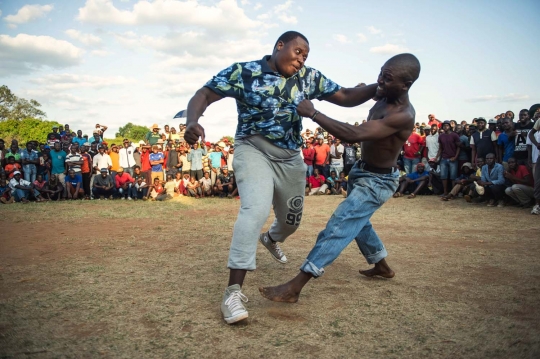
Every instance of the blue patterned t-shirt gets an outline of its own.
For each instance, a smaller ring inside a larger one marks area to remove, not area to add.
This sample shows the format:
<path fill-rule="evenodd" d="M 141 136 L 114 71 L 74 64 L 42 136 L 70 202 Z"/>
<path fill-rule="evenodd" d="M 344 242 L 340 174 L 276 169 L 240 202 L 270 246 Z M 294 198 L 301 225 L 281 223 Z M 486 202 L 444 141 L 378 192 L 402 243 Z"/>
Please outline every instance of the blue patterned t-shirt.
<path fill-rule="evenodd" d="M 265 56 L 262 60 L 242 63 L 236 63 L 214 76 L 205 86 L 224 97 L 232 97 L 236 99 L 238 115 L 238 123 L 235 137 L 241 138 L 257 134 L 262 135 L 276 146 L 287 149 L 298 149 L 302 144 L 302 118 L 296 113 L 296 106 L 304 99 L 317 99 L 321 100 L 334 94 L 340 89 L 338 85 L 313 68 L 304 66 L 293 76 L 286 78 L 270 68 L 267 62 L 270 56 Z"/>

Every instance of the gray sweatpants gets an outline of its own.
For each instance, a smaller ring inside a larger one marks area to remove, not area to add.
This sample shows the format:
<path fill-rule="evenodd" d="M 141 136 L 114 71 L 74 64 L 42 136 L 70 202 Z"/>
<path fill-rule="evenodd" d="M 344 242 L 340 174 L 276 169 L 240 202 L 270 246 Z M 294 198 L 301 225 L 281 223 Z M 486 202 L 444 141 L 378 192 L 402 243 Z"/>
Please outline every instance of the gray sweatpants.
<path fill-rule="evenodd" d="M 256 266 L 256 252 L 259 236 L 262 228 L 267 219 L 272 205 L 274 210 L 275 219 L 269 230 L 270 236 L 274 241 L 282 242 L 289 236 L 296 231 L 301 221 L 304 199 L 306 166 L 298 151 L 288 158 L 281 157 L 277 158 L 247 142 L 238 144 L 238 140 L 235 145 L 234 171 L 241 201 L 241 205 L 237 220 L 235 224 L 227 268 L 234 269 L 254 270 Z M 291 153 L 277 148 L 269 150 L 275 153 Z"/>

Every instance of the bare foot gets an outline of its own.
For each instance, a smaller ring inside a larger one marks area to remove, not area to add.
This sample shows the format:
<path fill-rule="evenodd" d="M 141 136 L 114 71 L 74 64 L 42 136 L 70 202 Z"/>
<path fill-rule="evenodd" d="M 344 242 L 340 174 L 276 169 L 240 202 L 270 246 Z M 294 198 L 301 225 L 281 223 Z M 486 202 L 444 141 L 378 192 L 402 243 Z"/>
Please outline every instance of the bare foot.
<path fill-rule="evenodd" d="M 296 303 L 299 297 L 299 293 L 298 293 L 292 289 L 290 283 L 287 283 L 282 285 L 273 287 L 259 287 L 259 290 L 262 296 L 269 300 L 277 302 L 281 302 Z"/>
<path fill-rule="evenodd" d="M 372 268 L 368 270 L 359 270 L 360 274 L 370 277 L 378 276 L 386 278 L 392 278 L 395 276 L 395 272 L 390 268 L 384 259 L 379 262 L 375 264 L 374 268 Z"/>

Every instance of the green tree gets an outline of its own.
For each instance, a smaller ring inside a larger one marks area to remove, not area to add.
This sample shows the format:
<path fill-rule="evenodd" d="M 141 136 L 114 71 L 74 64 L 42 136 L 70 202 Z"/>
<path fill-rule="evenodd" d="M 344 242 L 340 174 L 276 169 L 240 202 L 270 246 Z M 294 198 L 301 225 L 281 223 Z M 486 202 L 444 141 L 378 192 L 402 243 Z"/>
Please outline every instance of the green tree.
<path fill-rule="evenodd" d="M 149 130 L 147 127 L 133 124 L 134 123 L 129 122 L 124 126 L 119 128 L 119 132 L 114 135 L 117 137 L 127 138 L 138 141 L 144 139 Z"/>
<path fill-rule="evenodd" d="M 28 100 L 18 97 L 14 94 L 11 91 L 5 84 L 0 87 L 0 121 L 11 120 L 15 120 L 19 121 L 28 118 L 41 118 L 46 117 L 46 113 L 39 109 L 42 105 L 35 100 L 32 99 Z"/>
<path fill-rule="evenodd" d="M 32 140 L 35 140 L 42 143 L 46 142 L 48 133 L 52 132 L 52 126 L 55 125 L 59 126 L 60 124 L 55 121 L 44 121 L 40 119 L 30 118 L 26 118 L 21 120 L 10 119 L 0 122 L 0 138 L 4 139 L 7 142 L 15 139 L 22 143 Z"/>

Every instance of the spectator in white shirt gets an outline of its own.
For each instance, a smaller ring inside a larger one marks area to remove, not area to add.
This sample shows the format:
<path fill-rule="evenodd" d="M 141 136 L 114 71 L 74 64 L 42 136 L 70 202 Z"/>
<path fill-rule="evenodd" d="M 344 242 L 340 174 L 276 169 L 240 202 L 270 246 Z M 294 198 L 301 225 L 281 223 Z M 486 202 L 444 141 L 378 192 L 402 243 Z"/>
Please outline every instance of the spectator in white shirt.
<path fill-rule="evenodd" d="M 133 177 L 133 169 L 136 164 L 135 159 L 133 155 L 135 151 L 135 148 L 128 139 L 123 139 L 123 147 L 119 151 L 119 161 L 120 167 L 122 167 L 126 173 Z"/>

